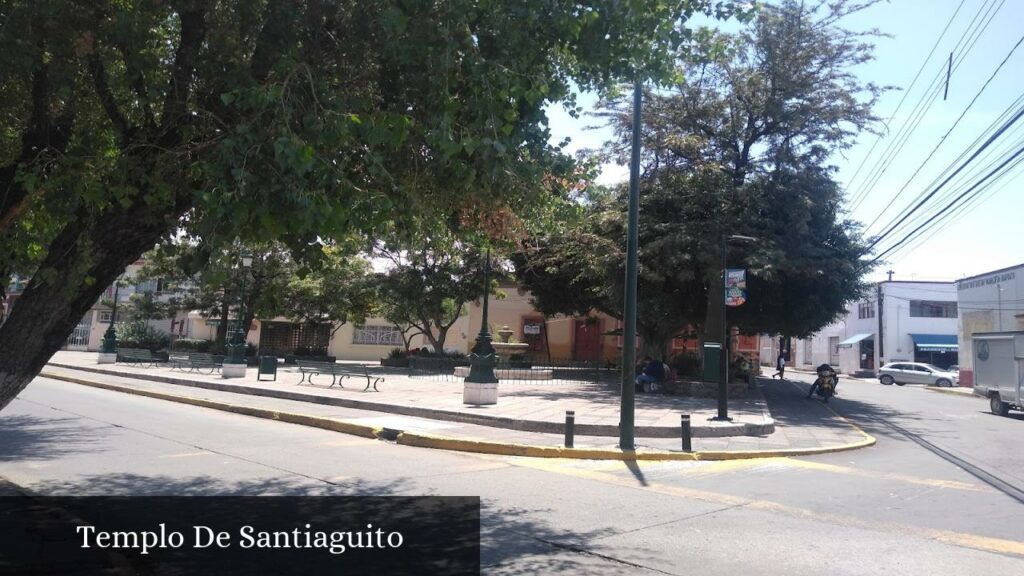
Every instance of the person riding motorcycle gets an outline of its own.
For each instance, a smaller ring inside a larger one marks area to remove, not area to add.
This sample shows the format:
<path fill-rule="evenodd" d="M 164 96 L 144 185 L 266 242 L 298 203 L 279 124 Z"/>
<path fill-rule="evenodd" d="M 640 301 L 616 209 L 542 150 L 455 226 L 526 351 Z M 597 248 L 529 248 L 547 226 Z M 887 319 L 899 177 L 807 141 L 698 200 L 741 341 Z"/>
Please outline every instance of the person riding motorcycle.
<path fill-rule="evenodd" d="M 818 377 L 814 382 L 808 393 L 807 398 L 811 398 L 817 391 L 821 389 L 822 379 L 825 377 L 831 377 L 832 381 L 832 394 L 835 395 L 838 382 L 838 375 L 834 369 L 827 363 L 818 366 L 816 370 Z"/>

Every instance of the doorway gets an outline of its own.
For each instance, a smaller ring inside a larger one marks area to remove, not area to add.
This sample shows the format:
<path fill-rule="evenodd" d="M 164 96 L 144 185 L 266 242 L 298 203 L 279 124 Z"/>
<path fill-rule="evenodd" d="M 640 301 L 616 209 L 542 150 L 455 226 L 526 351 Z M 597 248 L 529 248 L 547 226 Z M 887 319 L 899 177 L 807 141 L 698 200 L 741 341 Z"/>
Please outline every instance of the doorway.
<path fill-rule="evenodd" d="M 573 353 L 574 360 L 583 360 L 592 361 L 601 359 L 601 327 L 600 322 L 586 319 L 577 319 L 575 323 Z"/>

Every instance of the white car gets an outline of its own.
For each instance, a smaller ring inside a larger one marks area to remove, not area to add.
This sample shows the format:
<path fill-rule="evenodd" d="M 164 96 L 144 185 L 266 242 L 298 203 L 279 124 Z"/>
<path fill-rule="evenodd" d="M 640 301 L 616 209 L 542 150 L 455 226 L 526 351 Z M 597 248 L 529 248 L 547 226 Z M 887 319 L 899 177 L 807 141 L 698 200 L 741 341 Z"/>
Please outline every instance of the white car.
<path fill-rule="evenodd" d="M 922 384 L 936 386 L 959 386 L 959 373 L 950 371 L 926 363 L 910 362 L 893 362 L 882 367 L 879 372 L 879 379 L 882 384 L 887 385 L 896 384 L 901 386 L 908 383 L 915 384 Z"/>

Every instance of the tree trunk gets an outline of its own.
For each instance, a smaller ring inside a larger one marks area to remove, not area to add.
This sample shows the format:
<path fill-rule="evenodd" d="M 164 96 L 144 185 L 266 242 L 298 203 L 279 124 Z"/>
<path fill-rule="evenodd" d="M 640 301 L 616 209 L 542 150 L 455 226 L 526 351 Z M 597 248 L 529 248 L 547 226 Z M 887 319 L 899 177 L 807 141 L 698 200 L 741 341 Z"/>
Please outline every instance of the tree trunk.
<path fill-rule="evenodd" d="M 435 353 L 441 355 L 444 351 L 444 337 L 442 336 L 441 338 L 435 337 L 432 331 L 428 329 L 424 334 L 434 349 Z"/>
<path fill-rule="evenodd" d="M 116 205 L 104 214 L 94 216 L 81 214 L 64 227 L 50 245 L 45 259 L 0 329 L 0 409 L 9 404 L 28 384 L 63 345 L 77 323 L 125 268 L 170 231 L 185 206 L 170 206 L 150 205 L 141 199 L 125 208 Z"/>

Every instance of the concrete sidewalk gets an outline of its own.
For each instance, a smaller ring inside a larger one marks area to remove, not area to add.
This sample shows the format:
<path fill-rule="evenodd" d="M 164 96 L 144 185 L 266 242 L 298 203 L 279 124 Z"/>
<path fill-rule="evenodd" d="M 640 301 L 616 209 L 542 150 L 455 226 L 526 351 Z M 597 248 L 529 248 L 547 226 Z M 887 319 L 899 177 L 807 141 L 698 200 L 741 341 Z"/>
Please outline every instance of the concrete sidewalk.
<path fill-rule="evenodd" d="M 680 438 L 638 438 L 636 452 L 618 450 L 616 437 L 576 435 L 574 449 L 563 448 L 563 434 L 520 431 L 473 424 L 382 413 L 338 406 L 201 388 L 193 388 L 123 376 L 113 376 L 51 366 L 44 370 L 43 377 L 237 413 L 387 440 L 413 446 L 520 456 L 606 459 L 709 460 L 804 455 L 857 448 L 873 444 L 874 440 L 819 402 L 803 400 L 799 390 L 792 383 L 763 380 L 765 394 L 779 415 L 780 423 L 773 433 L 757 437 L 747 436 L 693 438 L 693 452 L 682 452 Z"/>
<path fill-rule="evenodd" d="M 527 432 L 562 433 L 567 410 L 574 410 L 577 433 L 585 435 L 617 437 L 620 407 L 619 384 L 568 380 L 500 383 L 497 405 L 477 406 L 463 404 L 463 383 L 410 375 L 403 369 L 372 367 L 372 374 L 385 377 L 378 393 L 361 391 L 364 385 L 353 379 L 344 380 L 345 388 L 329 386 L 329 376 L 316 377 L 317 384 L 297 385 L 302 376 L 292 367 L 279 367 L 276 381 L 257 381 L 257 368 L 249 368 L 245 378 L 225 379 L 218 374 L 208 375 L 172 370 L 162 367 L 148 368 L 120 364 L 97 365 L 95 353 L 58 352 L 47 366 L 75 369 L 108 376 L 123 376 L 170 384 L 380 412 L 445 421 L 474 424 Z M 680 414 L 690 414 L 694 437 L 763 436 L 774 432 L 774 423 L 762 394 L 750 390 L 744 398 L 729 398 L 731 422 L 711 421 L 717 414 L 716 399 L 637 393 L 635 419 L 637 438 L 679 438 Z"/>

